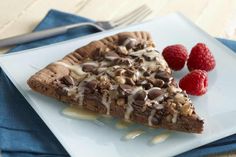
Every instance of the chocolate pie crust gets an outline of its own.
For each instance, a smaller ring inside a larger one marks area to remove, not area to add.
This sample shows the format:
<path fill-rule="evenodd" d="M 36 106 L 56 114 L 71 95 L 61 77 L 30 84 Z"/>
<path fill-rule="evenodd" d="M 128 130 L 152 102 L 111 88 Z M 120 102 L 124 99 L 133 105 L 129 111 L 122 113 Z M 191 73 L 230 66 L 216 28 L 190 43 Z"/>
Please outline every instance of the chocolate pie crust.
<path fill-rule="evenodd" d="M 149 33 L 140 31 L 138 32 L 124 32 L 104 38 L 100 40 L 91 42 L 87 45 L 82 47 L 67 55 L 63 59 L 50 64 L 29 78 L 27 84 L 35 91 L 47 96 L 55 98 L 68 104 L 71 104 L 95 112 L 102 114 L 108 114 L 115 117 L 144 124 L 153 127 L 186 132 L 191 133 L 201 133 L 203 130 L 203 120 L 196 114 L 194 106 L 186 93 L 179 88 L 172 76 L 172 72 L 160 54 L 156 49 Z"/>

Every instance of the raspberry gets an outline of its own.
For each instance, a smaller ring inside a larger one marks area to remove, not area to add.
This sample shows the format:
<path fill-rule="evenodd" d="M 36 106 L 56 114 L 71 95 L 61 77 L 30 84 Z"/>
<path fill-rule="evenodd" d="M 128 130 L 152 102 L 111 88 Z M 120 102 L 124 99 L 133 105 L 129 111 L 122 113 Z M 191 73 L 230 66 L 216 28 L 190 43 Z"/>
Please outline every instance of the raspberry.
<path fill-rule="evenodd" d="M 181 89 L 186 91 L 188 94 L 195 95 L 199 96 L 205 94 L 207 90 L 208 83 L 207 72 L 202 70 L 194 70 L 192 71 L 186 75 L 180 80 L 179 85 Z"/>
<path fill-rule="evenodd" d="M 206 72 L 213 70 L 215 66 L 215 60 L 212 54 L 209 49 L 206 45 L 202 43 L 199 43 L 193 47 L 190 54 L 188 59 L 187 64 L 189 71 L 191 71 L 195 69 L 198 69 L 208 71 Z"/>
<path fill-rule="evenodd" d="M 168 64 L 170 68 L 176 71 L 181 70 L 184 66 L 187 59 L 188 54 L 186 48 L 182 45 L 178 44 L 176 45 L 172 45 L 167 47 L 163 50 L 162 54 L 164 58 Z"/>

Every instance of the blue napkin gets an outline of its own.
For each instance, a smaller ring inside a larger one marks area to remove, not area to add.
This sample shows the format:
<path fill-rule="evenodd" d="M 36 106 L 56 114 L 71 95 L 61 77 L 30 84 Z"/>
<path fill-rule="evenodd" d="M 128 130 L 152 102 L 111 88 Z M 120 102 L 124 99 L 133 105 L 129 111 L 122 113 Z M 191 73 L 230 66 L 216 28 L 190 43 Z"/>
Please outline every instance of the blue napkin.
<path fill-rule="evenodd" d="M 62 157 L 69 156 L 68 154 L 59 142 L 32 108 L 7 77 L 4 72 L 0 70 L 0 147 L 3 157 L 30 157 L 34 156 L 53 157 L 57 156 Z M 236 135 L 233 135 L 226 138 L 219 140 L 207 145 L 200 147 L 177 156 L 179 157 L 186 156 L 201 156 L 210 155 L 218 153 L 224 153 L 234 151 L 236 150 Z M 73 15 L 55 10 L 51 10 L 42 21 L 35 29 L 35 31 L 41 30 L 74 23 L 92 21 L 83 17 Z M 33 48 L 58 42 L 78 37 L 97 32 L 96 29 L 89 27 L 83 27 L 63 35 L 29 43 L 17 46 L 9 51 L 12 52 Z M 219 38 L 218 40 L 236 52 L 236 42 Z"/>

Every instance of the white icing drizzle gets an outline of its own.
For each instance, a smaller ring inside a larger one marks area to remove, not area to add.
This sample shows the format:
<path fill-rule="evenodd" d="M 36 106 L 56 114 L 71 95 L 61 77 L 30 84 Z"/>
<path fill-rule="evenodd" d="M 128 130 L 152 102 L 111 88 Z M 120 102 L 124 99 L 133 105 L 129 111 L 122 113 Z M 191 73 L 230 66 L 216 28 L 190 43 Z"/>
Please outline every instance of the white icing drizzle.
<path fill-rule="evenodd" d="M 87 62 L 80 65 L 69 65 L 65 63 L 61 62 L 55 62 L 55 64 L 63 65 L 64 66 L 69 69 L 74 73 L 79 76 L 83 76 L 88 78 L 86 78 L 82 81 L 80 83 L 78 87 L 67 88 L 69 94 L 71 95 L 75 95 L 77 100 L 78 98 L 79 100 L 79 106 L 83 106 L 84 98 L 84 89 L 85 91 L 84 85 L 85 81 L 93 80 L 92 79 L 87 77 L 88 75 L 89 74 L 85 72 L 81 69 L 85 65 L 91 65 L 97 67 L 100 74 L 104 74 L 104 72 L 108 74 L 111 78 L 114 74 L 114 69 L 119 68 L 130 66 L 134 63 L 129 57 L 125 59 L 129 60 L 131 65 L 122 65 L 124 64 L 113 66 L 115 67 L 109 67 L 111 62 L 112 61 L 93 62 Z M 147 70 L 149 67 L 150 69 L 157 68 L 167 70 L 168 66 L 161 54 L 155 51 L 154 48 L 149 48 L 150 47 L 134 52 L 129 52 L 130 55 L 135 56 L 142 58 L 145 55 L 151 58 L 151 61 L 144 60 L 143 64 L 142 62 L 142 67 Z M 141 87 L 137 87 L 132 91 L 131 95 L 128 96 L 128 100 L 126 110 L 124 115 L 124 119 L 128 121 L 130 120 L 130 116 L 134 110 L 132 105 L 134 101 L 134 96 L 139 90 L 143 90 L 143 88 Z M 152 127 L 152 120 L 157 110 L 161 109 L 164 107 L 162 104 L 158 103 L 163 100 L 166 94 L 162 94 L 150 102 L 155 106 L 152 107 L 154 107 L 150 114 L 148 118 L 148 125 Z M 109 115 L 110 113 L 110 108 L 111 100 L 110 93 L 105 93 L 102 97 L 102 104 L 106 107 L 107 111 L 106 114 Z M 143 73 L 138 70 L 136 71 L 135 72 L 135 79 L 138 80 L 142 74 Z M 126 41 L 125 40 L 124 45 L 130 44 L 128 43 L 130 42 L 134 42 L 130 39 Z M 172 122 L 175 122 L 177 118 L 177 115 L 173 115 Z M 170 89 L 171 91 L 175 91 L 177 89 L 171 88 Z M 152 90 L 156 88 L 160 90 L 162 89 L 155 87 L 150 89 Z M 107 56 L 110 57 L 114 57 L 112 56 Z M 111 59 L 115 59 L 113 58 L 108 58 Z"/>
<path fill-rule="evenodd" d="M 172 123 L 176 123 L 177 121 L 178 114 L 176 113 L 173 114 Z"/>
<path fill-rule="evenodd" d="M 98 72 L 101 73 L 107 70 L 109 68 L 105 67 L 100 67 L 99 69 L 98 67 Z"/>
<path fill-rule="evenodd" d="M 151 139 L 151 144 L 156 144 L 164 142 L 170 135 L 169 133 L 163 133 L 161 134 L 156 136 Z"/>
<path fill-rule="evenodd" d="M 85 88 L 83 87 L 84 85 L 84 81 L 80 82 L 80 83 L 78 87 L 78 94 L 76 96 L 79 100 L 79 106 L 83 107 L 81 106 L 83 106 L 84 98 L 84 92 Z"/>
<path fill-rule="evenodd" d="M 70 96 L 75 95 L 77 91 L 77 87 L 73 86 L 75 87 L 69 87 L 71 88 L 68 87 L 63 88 L 67 91 L 69 97 Z"/>
<path fill-rule="evenodd" d="M 125 46 L 129 44 L 131 42 L 137 43 L 136 42 L 138 41 L 136 39 L 132 38 L 128 38 L 124 41 L 123 45 Z"/>
<path fill-rule="evenodd" d="M 130 52 L 130 55 L 140 57 L 142 57 L 142 55 L 147 55 L 147 56 L 152 58 L 156 58 L 157 61 L 145 61 L 143 64 L 144 67 L 147 68 L 151 66 L 155 66 L 159 65 L 163 70 L 168 69 L 168 66 L 166 62 L 160 53 L 156 52 L 154 48 L 144 48 L 146 49 L 138 50 L 140 51 Z"/>
<path fill-rule="evenodd" d="M 147 50 L 145 49 L 143 49 L 141 50 L 128 53 L 133 56 L 141 57 L 144 53 L 147 53 Z"/>
<path fill-rule="evenodd" d="M 109 62 L 107 61 L 103 61 L 101 62 L 100 63 L 100 67 L 106 67 L 107 68 L 110 64 L 110 60 Z"/>
<path fill-rule="evenodd" d="M 139 92 L 137 91 L 144 89 L 142 87 L 138 87 L 136 88 L 132 91 L 131 95 L 128 96 L 128 101 L 126 109 L 125 116 L 124 115 L 125 120 L 130 120 L 130 116 L 134 109 L 133 109 L 132 105 L 134 101 L 134 100 L 133 96 L 137 93 L 135 92 Z"/>
<path fill-rule="evenodd" d="M 102 97 L 102 103 L 106 108 L 107 109 L 106 114 L 109 115 L 110 115 L 110 110 L 111 98 L 109 94 L 108 93 L 104 93 Z"/>
<path fill-rule="evenodd" d="M 132 122 L 123 120 L 121 120 L 116 123 L 116 128 L 119 129 L 123 129 L 128 128 L 128 126 L 132 124 Z"/>
<path fill-rule="evenodd" d="M 96 76 L 91 76 L 87 78 L 80 82 L 78 88 L 78 95 L 77 93 L 76 98 L 80 99 L 79 100 L 79 106 L 83 107 L 81 106 L 83 106 L 84 98 L 84 93 L 85 87 L 84 89 L 85 82 L 88 82 L 96 78 L 94 77 Z"/>
<path fill-rule="evenodd" d="M 87 74 L 87 73 L 83 71 L 81 66 L 79 65 L 70 65 L 63 62 L 55 62 L 54 64 L 62 65 L 63 66 L 69 69 L 78 75 L 83 75 Z"/>
<path fill-rule="evenodd" d="M 163 109 L 164 108 L 163 104 L 155 103 L 153 106 L 158 110 Z"/>
<path fill-rule="evenodd" d="M 112 61 L 118 58 L 117 56 L 105 56 L 106 59 Z"/>
<path fill-rule="evenodd" d="M 72 107 L 68 107 L 63 110 L 62 113 L 67 116 L 70 117 L 81 119 L 86 120 L 96 120 L 98 116 L 99 115 L 93 112 L 91 112 L 82 108 L 74 107 L 76 106 L 70 106 Z"/>
<path fill-rule="evenodd" d="M 132 140 L 146 132 L 142 131 L 144 130 L 136 130 L 132 131 L 125 135 L 124 139 L 127 140 Z"/>
<path fill-rule="evenodd" d="M 94 61 L 89 61 L 91 62 L 86 62 L 81 65 L 91 65 L 95 67 L 98 67 L 98 63 Z"/>
<path fill-rule="evenodd" d="M 142 75 L 140 71 L 136 70 L 138 71 L 135 71 L 135 75 L 137 81 L 141 76 Z"/>
<path fill-rule="evenodd" d="M 148 125 L 151 126 L 152 126 L 152 120 L 154 116 L 156 113 L 156 109 L 152 109 L 152 110 L 148 118 Z"/>

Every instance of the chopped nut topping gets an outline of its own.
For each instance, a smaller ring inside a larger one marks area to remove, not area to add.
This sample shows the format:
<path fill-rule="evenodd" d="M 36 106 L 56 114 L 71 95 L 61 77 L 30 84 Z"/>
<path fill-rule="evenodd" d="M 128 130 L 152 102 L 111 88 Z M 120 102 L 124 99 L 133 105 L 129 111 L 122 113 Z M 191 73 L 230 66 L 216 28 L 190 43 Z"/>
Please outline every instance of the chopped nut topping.
<path fill-rule="evenodd" d="M 125 69 L 117 69 L 115 72 L 115 76 L 121 76 L 125 73 Z"/>
<path fill-rule="evenodd" d="M 126 82 L 125 78 L 121 76 L 116 76 L 115 79 L 118 83 L 119 84 L 125 84 Z"/>
<path fill-rule="evenodd" d="M 95 52 L 92 56 L 94 60 L 91 65 L 91 60 L 82 61 L 80 68 L 82 68 L 84 75 L 80 76 L 72 71 L 71 71 L 69 76 L 62 79 L 60 84 L 66 87 L 62 89 L 67 89 L 65 93 L 74 94 L 78 93 L 81 90 L 77 88 L 78 82 L 85 82 L 85 86 L 83 87 L 85 94 L 90 93 L 97 92 L 104 97 L 102 97 L 102 102 L 106 107 L 108 112 L 110 107 L 109 102 L 114 102 L 119 106 L 123 106 L 127 111 L 126 115 L 129 117 L 133 110 L 137 110 L 141 112 L 149 113 L 151 111 L 157 112 L 151 116 L 150 121 L 154 124 L 159 124 L 162 115 L 166 116 L 166 120 L 171 123 L 176 123 L 178 119 L 178 115 L 185 115 L 185 116 L 194 114 L 194 110 L 191 103 L 187 97 L 186 93 L 179 88 L 175 82 L 173 82 L 173 78 L 170 70 L 163 59 L 160 53 L 155 52 L 154 48 L 148 49 L 143 49 L 149 44 L 142 41 L 138 41 L 131 38 L 128 38 L 123 41 L 123 45 L 109 49 L 101 49 Z M 85 80 L 95 75 L 96 73 L 96 77 L 87 82 Z M 76 86 L 72 88 L 68 87 Z"/>
<path fill-rule="evenodd" d="M 168 91 L 172 93 L 175 93 L 183 91 L 179 88 L 174 87 L 176 86 L 169 86 Z"/>
<path fill-rule="evenodd" d="M 176 102 L 179 102 L 183 104 L 186 102 L 186 99 L 183 94 L 179 93 L 177 93 L 174 98 L 175 98 Z"/>
<path fill-rule="evenodd" d="M 184 116 L 191 115 L 193 111 L 193 109 L 191 107 L 190 103 L 188 102 L 187 102 L 182 106 L 181 110 L 181 114 L 186 115 Z"/>

